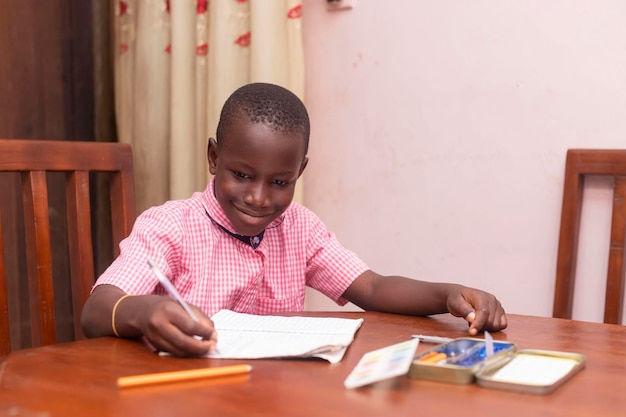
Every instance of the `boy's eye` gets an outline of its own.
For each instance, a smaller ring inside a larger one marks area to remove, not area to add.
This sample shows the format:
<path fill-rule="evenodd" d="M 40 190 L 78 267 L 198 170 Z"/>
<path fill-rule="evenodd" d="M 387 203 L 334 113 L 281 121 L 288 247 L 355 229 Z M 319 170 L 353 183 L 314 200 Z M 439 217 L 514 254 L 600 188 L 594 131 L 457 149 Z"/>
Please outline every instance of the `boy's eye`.
<path fill-rule="evenodd" d="M 250 176 L 241 172 L 237 171 L 233 171 L 233 175 L 241 179 L 246 179 L 250 178 Z"/>
<path fill-rule="evenodd" d="M 288 185 L 288 181 L 280 180 L 273 180 L 273 183 L 278 186 L 283 187 Z"/>

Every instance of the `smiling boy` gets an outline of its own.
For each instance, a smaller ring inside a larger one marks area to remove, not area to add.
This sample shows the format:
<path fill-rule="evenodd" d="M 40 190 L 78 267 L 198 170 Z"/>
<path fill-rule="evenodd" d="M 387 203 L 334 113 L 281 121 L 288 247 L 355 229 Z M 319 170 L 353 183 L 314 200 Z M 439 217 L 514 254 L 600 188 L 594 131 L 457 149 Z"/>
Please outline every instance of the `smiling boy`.
<path fill-rule="evenodd" d="M 340 305 L 349 301 L 364 309 L 415 315 L 427 315 L 449 312 L 468 321 L 470 336 L 482 330 L 502 330 L 507 324 L 503 308 L 494 296 L 483 291 L 454 284 L 434 283 L 400 277 L 379 275 L 373 271 L 355 254 L 342 246 L 313 212 L 292 201 L 296 182 L 306 167 L 310 124 L 305 106 L 292 92 L 273 84 L 253 83 L 239 88 L 228 98 L 222 110 L 215 138 L 209 140 L 207 157 L 212 178 L 204 192 L 195 194 L 188 199 L 168 202 L 161 206 L 150 208 L 139 216 L 129 237 L 120 244 L 121 254 L 98 279 L 83 310 L 82 321 L 83 330 L 88 337 L 115 335 L 123 337 L 144 337 L 156 348 L 180 356 L 202 355 L 215 347 L 217 335 L 209 317 L 221 309 L 257 314 L 303 310 L 306 285 L 317 289 Z M 152 258 L 197 313 L 198 321 L 192 320 L 182 307 L 169 297 L 147 265 L 147 258 Z"/>

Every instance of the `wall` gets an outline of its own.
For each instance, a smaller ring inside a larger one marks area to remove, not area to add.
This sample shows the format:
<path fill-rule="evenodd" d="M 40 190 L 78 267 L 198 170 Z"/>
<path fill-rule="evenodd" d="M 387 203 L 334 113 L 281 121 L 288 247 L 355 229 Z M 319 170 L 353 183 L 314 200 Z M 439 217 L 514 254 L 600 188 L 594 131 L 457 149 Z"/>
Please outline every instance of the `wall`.
<path fill-rule="evenodd" d="M 353 249 L 378 273 L 404 275 L 427 280 L 456 282 L 494 292 L 510 313 L 551 316 L 565 151 L 574 147 L 606 148 L 624 147 L 626 135 L 626 45 L 626 2 L 589 0 L 537 1 L 488 0 L 462 1 L 396 0 L 392 2 L 359 0 L 352 10 L 327 12 L 324 0 L 305 0 L 303 8 L 303 28 L 306 68 L 306 101 L 312 121 L 310 162 L 304 176 L 305 204 L 314 210 L 347 247 Z M 608 184 L 592 183 L 584 207 L 581 242 L 587 249 L 580 254 L 575 318 L 601 322 L 603 289 L 593 290 L 593 278 L 605 275 L 609 220 L 606 215 L 610 198 Z M 310 309 L 337 308 L 313 291 L 306 302 Z"/>

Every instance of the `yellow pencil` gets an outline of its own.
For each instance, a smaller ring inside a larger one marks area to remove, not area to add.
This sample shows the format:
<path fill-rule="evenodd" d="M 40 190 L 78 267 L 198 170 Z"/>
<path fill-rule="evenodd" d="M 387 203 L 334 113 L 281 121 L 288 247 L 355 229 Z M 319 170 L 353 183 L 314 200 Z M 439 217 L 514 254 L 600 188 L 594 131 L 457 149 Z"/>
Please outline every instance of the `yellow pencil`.
<path fill-rule="evenodd" d="M 245 364 L 226 366 L 178 371 L 128 376 L 118 378 L 117 383 L 119 388 L 123 388 L 139 386 L 162 383 L 193 380 L 203 378 L 226 376 L 247 373 L 251 371 L 252 366 Z"/>

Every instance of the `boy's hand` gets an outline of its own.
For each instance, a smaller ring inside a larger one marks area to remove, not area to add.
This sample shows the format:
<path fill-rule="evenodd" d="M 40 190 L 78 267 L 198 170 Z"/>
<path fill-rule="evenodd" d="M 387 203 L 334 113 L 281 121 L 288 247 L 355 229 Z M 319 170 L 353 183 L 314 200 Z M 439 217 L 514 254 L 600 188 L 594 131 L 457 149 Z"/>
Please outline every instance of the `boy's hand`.
<path fill-rule="evenodd" d="M 113 285 L 104 284 L 96 287 L 84 305 L 81 317 L 82 332 L 88 337 L 116 336 L 130 338 L 136 338 L 143 337 L 155 348 L 177 356 L 198 356 L 206 354 L 216 348 L 217 336 L 213 323 L 202 311 L 195 306 L 190 306 L 199 320 L 196 321 L 175 301 L 171 297 L 156 295 L 135 295 L 123 297 L 127 294 Z"/>
<path fill-rule="evenodd" d="M 448 310 L 452 315 L 465 318 L 469 324 L 469 331 L 470 335 L 476 335 L 481 331 L 485 330 L 492 331 L 498 331 L 507 327 L 507 321 L 505 312 L 499 301 L 492 295 L 486 292 L 476 289 L 464 287 L 460 287 L 459 291 L 452 292 L 448 297 L 447 302 L 447 306 Z"/>
<path fill-rule="evenodd" d="M 194 321 L 178 303 L 169 297 L 161 296 L 145 296 L 150 298 L 138 318 L 137 325 L 140 331 L 147 340 L 151 344 L 158 350 L 167 352 L 175 356 L 200 356 L 206 354 L 215 349 L 217 341 L 217 333 L 211 320 L 196 306 L 190 305 L 199 321 Z"/>

